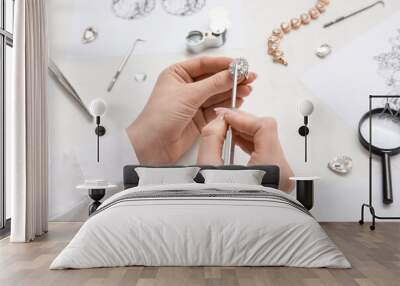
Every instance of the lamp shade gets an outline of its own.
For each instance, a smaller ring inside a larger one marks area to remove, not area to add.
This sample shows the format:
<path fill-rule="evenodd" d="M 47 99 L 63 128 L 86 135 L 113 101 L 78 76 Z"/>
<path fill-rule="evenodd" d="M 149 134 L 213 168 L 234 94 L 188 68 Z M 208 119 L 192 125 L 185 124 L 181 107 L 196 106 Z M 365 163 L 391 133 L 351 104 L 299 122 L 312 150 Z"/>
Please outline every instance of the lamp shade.
<path fill-rule="evenodd" d="M 98 98 L 93 100 L 90 105 L 90 111 L 92 115 L 96 117 L 98 116 L 102 116 L 105 114 L 107 106 L 106 102 L 103 100 Z"/>
<path fill-rule="evenodd" d="M 311 115 L 314 109 L 314 107 L 313 103 L 309 100 L 303 100 L 299 105 L 299 111 L 302 115 L 303 116 L 307 116 Z"/>

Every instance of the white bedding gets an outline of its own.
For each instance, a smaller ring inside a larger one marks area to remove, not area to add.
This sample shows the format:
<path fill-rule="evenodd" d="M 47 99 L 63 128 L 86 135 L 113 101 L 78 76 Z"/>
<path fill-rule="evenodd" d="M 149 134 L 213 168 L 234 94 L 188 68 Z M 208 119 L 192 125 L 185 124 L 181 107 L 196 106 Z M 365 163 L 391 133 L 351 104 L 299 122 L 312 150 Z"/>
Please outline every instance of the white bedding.
<path fill-rule="evenodd" d="M 136 192 L 151 191 L 186 190 L 207 192 L 207 188 L 221 191 L 258 190 L 279 195 L 296 202 L 292 197 L 272 188 L 251 185 L 211 184 L 180 184 L 174 185 L 136 187 L 119 193 L 106 200 L 100 207 L 98 213 L 88 219 L 73 239 L 51 264 L 50 269 L 108 267 L 134 265 L 157 266 L 203 266 L 207 265 L 222 266 L 280 266 L 350 268 L 350 264 L 341 252 L 329 238 L 313 217 L 293 206 L 277 201 L 258 198 L 208 197 L 157 198 L 133 200 L 118 200 Z"/>

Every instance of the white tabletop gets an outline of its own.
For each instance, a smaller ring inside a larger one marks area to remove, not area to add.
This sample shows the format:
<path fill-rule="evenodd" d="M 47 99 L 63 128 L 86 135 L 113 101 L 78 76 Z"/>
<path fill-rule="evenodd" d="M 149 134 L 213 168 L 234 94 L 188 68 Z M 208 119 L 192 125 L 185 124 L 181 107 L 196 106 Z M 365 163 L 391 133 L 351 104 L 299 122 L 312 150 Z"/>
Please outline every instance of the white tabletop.
<path fill-rule="evenodd" d="M 113 184 L 97 185 L 85 184 L 81 184 L 76 186 L 77 189 L 108 189 L 117 187 L 117 185 Z"/>
<path fill-rule="evenodd" d="M 290 177 L 289 179 L 293 181 L 311 181 L 318 180 L 321 178 L 316 176 L 311 176 L 309 177 Z"/>

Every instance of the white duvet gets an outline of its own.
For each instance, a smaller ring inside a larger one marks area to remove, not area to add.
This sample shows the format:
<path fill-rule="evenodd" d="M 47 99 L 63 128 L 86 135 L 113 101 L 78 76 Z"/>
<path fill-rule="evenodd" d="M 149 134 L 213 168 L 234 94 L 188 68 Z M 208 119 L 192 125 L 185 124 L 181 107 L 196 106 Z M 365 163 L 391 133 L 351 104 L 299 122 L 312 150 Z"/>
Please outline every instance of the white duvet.
<path fill-rule="evenodd" d="M 221 191 L 244 190 L 260 190 L 284 196 L 295 202 L 293 198 L 275 189 L 259 186 L 216 184 L 180 184 L 163 186 L 137 187 L 121 192 L 111 197 L 99 207 L 104 209 L 87 220 L 73 239 L 51 264 L 50 269 L 108 267 L 135 265 L 158 266 L 279 266 L 349 268 L 350 264 L 313 217 L 288 204 L 251 198 L 174 198 L 159 198 L 114 202 L 120 198 L 134 192 L 177 190 L 201 190 L 213 188 Z"/>

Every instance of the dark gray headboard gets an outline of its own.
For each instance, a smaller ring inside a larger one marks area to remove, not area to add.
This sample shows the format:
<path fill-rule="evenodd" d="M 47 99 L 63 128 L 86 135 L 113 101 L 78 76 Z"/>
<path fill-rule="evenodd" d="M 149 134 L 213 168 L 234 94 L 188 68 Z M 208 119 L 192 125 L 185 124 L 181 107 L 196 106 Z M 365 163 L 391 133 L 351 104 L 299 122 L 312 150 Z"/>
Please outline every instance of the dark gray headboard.
<path fill-rule="evenodd" d="M 203 169 L 210 169 L 233 170 L 243 170 L 254 169 L 267 171 L 263 178 L 262 183 L 263 186 L 278 189 L 280 175 L 278 166 L 268 165 L 240 166 L 242 165 L 217 166 L 203 166 L 195 165 Z M 123 173 L 124 189 L 135 187 L 138 186 L 139 178 L 135 170 L 136 167 L 147 167 L 149 168 L 157 166 L 129 165 L 124 167 Z M 200 173 L 193 179 L 198 183 L 204 183 L 204 179 Z M 158 166 L 159 167 L 171 168 L 172 167 L 186 167 L 182 166 L 170 165 L 172 166 Z"/>

